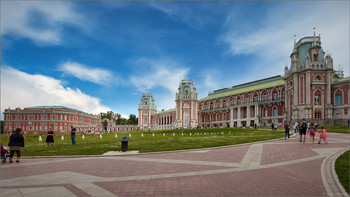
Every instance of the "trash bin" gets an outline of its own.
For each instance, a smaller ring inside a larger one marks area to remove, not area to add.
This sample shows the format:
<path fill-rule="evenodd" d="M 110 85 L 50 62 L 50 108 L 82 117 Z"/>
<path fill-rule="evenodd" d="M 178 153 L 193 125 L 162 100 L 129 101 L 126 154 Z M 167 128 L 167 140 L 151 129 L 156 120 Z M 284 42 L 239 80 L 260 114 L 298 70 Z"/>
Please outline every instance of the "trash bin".
<path fill-rule="evenodd" d="M 127 152 L 128 150 L 128 141 L 129 137 L 127 136 L 123 136 L 120 141 L 122 144 L 121 146 L 122 152 Z"/>

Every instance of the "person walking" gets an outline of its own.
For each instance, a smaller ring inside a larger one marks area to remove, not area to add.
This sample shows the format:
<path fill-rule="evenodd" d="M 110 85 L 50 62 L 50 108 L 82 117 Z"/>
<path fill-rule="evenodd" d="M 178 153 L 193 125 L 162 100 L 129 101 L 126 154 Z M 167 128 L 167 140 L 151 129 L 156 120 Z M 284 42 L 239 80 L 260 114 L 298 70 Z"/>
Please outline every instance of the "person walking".
<path fill-rule="evenodd" d="M 297 133 L 298 129 L 298 122 L 295 122 L 294 129 L 295 129 L 295 133 Z"/>
<path fill-rule="evenodd" d="M 277 121 L 276 123 L 275 121 L 274 126 L 275 132 L 277 129 Z"/>
<path fill-rule="evenodd" d="M 310 143 L 313 144 L 314 142 L 314 138 L 317 130 L 315 129 L 317 129 L 314 124 L 315 123 L 311 123 L 310 126 Z"/>
<path fill-rule="evenodd" d="M 10 157 L 9 159 L 10 163 L 13 163 L 13 157 L 15 152 L 16 152 L 17 158 L 16 162 L 19 162 L 21 154 L 21 151 L 24 146 L 24 136 L 20 133 L 22 129 L 18 128 L 14 131 L 16 132 L 10 136 L 10 139 L 8 145 L 10 148 Z"/>
<path fill-rule="evenodd" d="M 326 129 L 322 126 L 320 132 L 321 133 L 320 138 L 318 143 L 319 145 L 321 143 L 321 139 L 323 139 L 326 144 L 328 144 L 326 137 L 327 139 L 327 133 Z"/>
<path fill-rule="evenodd" d="M 274 130 L 274 125 L 272 121 L 271 125 L 271 129 Z"/>
<path fill-rule="evenodd" d="M 290 128 L 288 122 L 286 122 L 284 126 L 285 132 L 285 141 L 288 134 L 288 140 L 290 138 L 290 134 L 289 131 L 290 133 Z"/>
<path fill-rule="evenodd" d="M 50 131 L 49 129 L 46 140 L 47 145 L 48 149 L 50 144 L 53 148 L 54 146 L 54 136 L 53 138 L 54 133 L 50 127 Z"/>
<path fill-rule="evenodd" d="M 303 120 L 302 118 L 302 122 L 300 124 L 300 128 L 301 126 L 300 131 L 300 142 L 302 142 L 302 138 L 304 134 L 304 136 L 303 142 L 305 143 L 306 137 L 306 135 L 307 125 L 304 118 Z"/>
<path fill-rule="evenodd" d="M 76 136 L 76 127 L 75 129 L 72 125 L 71 128 L 71 135 L 72 145 L 76 145 L 75 134 Z"/>

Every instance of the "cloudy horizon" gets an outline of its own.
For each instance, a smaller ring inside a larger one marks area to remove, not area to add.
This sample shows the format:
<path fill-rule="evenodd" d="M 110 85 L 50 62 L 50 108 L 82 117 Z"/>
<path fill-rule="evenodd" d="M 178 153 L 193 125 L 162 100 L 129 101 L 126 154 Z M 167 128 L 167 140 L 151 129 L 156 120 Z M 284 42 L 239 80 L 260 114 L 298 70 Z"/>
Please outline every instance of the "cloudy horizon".
<path fill-rule="evenodd" d="M 94 114 L 111 110 L 124 116 L 131 114 L 139 115 L 137 108 L 143 93 L 148 92 L 153 93 L 158 110 L 175 108 L 175 94 L 181 79 L 190 78 L 195 82 L 199 98 L 205 97 L 209 91 L 278 75 L 282 75 L 286 64 L 290 65 L 289 55 L 292 51 L 294 34 L 299 39 L 313 34 L 313 28 L 316 27 L 316 35 L 320 34 L 323 50 L 330 51 L 334 60 L 334 70 L 341 64 L 345 77 L 349 76 L 349 1 L 280 2 L 262 1 L 255 2 L 227 1 L 209 2 L 205 1 L 185 2 L 136 2 L 114 1 L 81 2 L 57 1 L 53 2 L 39 1 L 1 1 L 1 113 L 8 108 L 54 105 L 61 105 Z"/>

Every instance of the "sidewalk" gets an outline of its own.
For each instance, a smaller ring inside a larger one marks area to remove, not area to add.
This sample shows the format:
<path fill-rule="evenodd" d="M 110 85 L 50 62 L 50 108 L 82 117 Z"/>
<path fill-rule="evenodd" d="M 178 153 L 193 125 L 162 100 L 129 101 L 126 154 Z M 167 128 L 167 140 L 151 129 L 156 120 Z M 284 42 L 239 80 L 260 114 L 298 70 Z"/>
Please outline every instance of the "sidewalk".
<path fill-rule="evenodd" d="M 333 133 L 328 133 L 328 144 L 321 144 L 299 143 L 297 137 L 285 141 L 284 139 L 265 142 L 219 148 L 161 153 L 155 154 L 143 154 L 124 156 L 92 157 L 38 158 L 22 158 L 20 163 L 8 163 L 1 165 L 0 196 L 8 197 L 17 196 L 34 197 L 47 196 L 333 196 L 343 196 L 332 173 L 332 162 L 338 154 L 349 148 L 350 135 Z"/>

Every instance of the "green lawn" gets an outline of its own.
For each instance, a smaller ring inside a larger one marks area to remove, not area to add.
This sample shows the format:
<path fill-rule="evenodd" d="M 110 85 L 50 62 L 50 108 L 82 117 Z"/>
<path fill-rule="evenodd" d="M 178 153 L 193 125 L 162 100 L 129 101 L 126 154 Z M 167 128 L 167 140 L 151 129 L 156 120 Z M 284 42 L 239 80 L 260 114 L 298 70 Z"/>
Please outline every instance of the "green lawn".
<path fill-rule="evenodd" d="M 350 151 L 347 151 L 344 153 L 339 157 L 337 159 L 335 163 L 335 168 L 337 175 L 339 179 L 339 180 L 345 189 L 348 194 L 350 194 L 349 189 L 349 175 L 350 177 L 349 170 L 349 157 Z"/>
<path fill-rule="evenodd" d="M 121 151 L 121 144 L 120 140 L 121 136 L 129 136 L 130 132 L 132 136 L 129 140 L 129 150 L 138 150 L 141 152 L 152 152 L 176 150 L 214 147 L 260 141 L 274 139 L 284 137 L 284 132 L 268 131 L 262 131 L 251 129 L 226 129 L 201 129 L 171 130 L 149 132 L 147 131 L 141 131 L 117 132 L 118 138 L 116 138 L 114 133 L 106 133 L 102 134 L 103 138 L 101 140 L 99 134 L 85 134 L 85 140 L 81 139 L 83 134 L 79 133 L 76 137 L 77 145 L 72 145 L 69 133 L 55 133 L 55 147 L 47 148 L 45 143 L 46 135 L 41 135 L 43 141 L 39 142 L 39 135 L 37 134 L 25 135 L 25 146 L 21 153 L 24 156 L 46 156 L 69 155 L 99 155 L 109 151 Z M 7 146 L 9 138 L 8 135 L 2 135 L 1 140 L 4 146 Z M 60 140 L 62 135 L 64 136 L 64 140 Z M 140 137 L 142 132 L 145 137 Z M 155 136 L 151 136 L 153 132 Z M 174 132 L 176 136 L 172 136 Z M 196 132 L 200 135 L 195 135 Z"/>
<path fill-rule="evenodd" d="M 326 128 L 328 133 L 329 132 L 340 133 L 345 133 L 350 134 L 350 129 L 346 126 L 329 126 L 330 127 Z"/>

